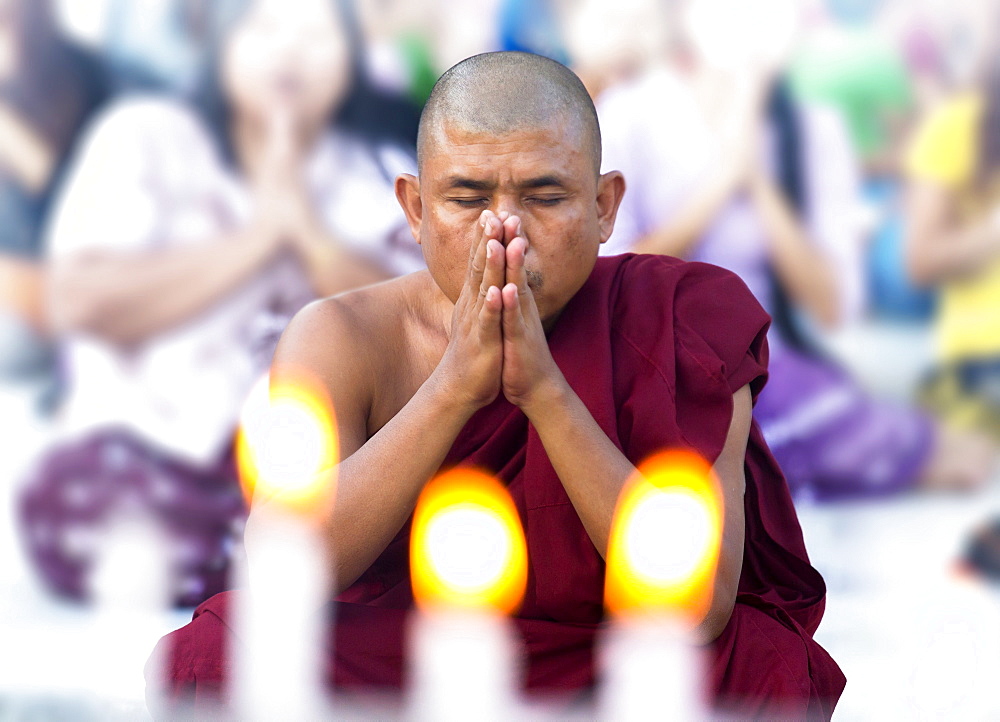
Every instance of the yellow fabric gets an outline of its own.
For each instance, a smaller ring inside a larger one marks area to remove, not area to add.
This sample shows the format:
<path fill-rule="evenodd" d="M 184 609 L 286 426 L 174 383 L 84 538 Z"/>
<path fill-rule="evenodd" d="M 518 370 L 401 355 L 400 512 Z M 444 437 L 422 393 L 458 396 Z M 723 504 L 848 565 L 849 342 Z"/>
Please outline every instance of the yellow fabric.
<path fill-rule="evenodd" d="M 995 209 L 1000 198 L 995 192 L 984 192 L 975 187 L 979 138 L 979 125 L 984 103 L 979 95 L 967 94 L 947 103 L 928 119 L 916 134 L 906 160 L 907 170 L 911 178 L 933 181 L 950 188 L 955 192 L 960 216 L 969 220 Z M 937 343 L 942 362 L 952 362 L 967 359 L 1000 356 L 1000 258 L 973 276 L 946 284 L 941 291 L 936 327 Z"/>
<path fill-rule="evenodd" d="M 944 105 L 931 115 L 915 135 L 906 160 L 907 170 L 911 177 L 939 182 L 950 187 L 962 188 L 970 183 L 976 170 L 977 128 L 983 105 L 981 97 L 977 94 L 966 94 Z"/>

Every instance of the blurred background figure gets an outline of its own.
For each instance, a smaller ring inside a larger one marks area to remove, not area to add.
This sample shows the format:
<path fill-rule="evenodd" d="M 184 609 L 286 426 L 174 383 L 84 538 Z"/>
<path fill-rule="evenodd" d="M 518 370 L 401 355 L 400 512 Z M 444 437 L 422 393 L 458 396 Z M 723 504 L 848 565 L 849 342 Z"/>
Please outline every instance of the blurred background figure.
<path fill-rule="evenodd" d="M 159 95 L 124 100 L 108 110 L 89 129 L 50 220 L 51 306 L 67 376 L 67 395 L 58 418 L 60 442 L 45 455 L 25 489 L 21 505 L 23 537 L 31 559 L 48 586 L 65 596 L 87 597 L 87 573 L 104 523 L 127 512 L 150 516 L 172 534 L 173 601 L 189 606 L 224 588 L 234 541 L 238 538 L 246 510 L 232 464 L 231 445 L 241 406 L 253 382 L 266 371 L 276 340 L 291 316 L 309 300 L 420 268 L 423 262 L 395 200 L 392 183 L 396 173 L 412 169 L 417 110 L 405 101 L 374 89 L 366 77 L 359 29 L 347 2 L 257 0 L 213 4 L 211 42 L 201 81 L 191 103 Z"/>
<path fill-rule="evenodd" d="M 929 110 L 915 133 L 906 157 L 908 223 L 907 260 L 913 283 L 939 290 L 940 298 L 934 318 L 936 365 L 921 389 L 921 398 L 944 423 L 953 427 L 985 432 L 1000 445 L 1000 38 L 996 33 L 1000 19 L 1000 6 L 989 2 L 983 44 L 991 47 L 967 61 L 975 81 L 956 83 L 953 95 Z M 995 580 L 1000 580 L 1000 518 L 975 529 L 965 556 L 971 567 Z"/>
<path fill-rule="evenodd" d="M 929 112 L 915 134 L 907 158 L 909 235 L 907 250 L 908 268 L 915 283 L 939 289 L 941 299 L 934 319 L 937 369 L 923 390 L 925 400 L 939 416 L 956 427 L 985 429 L 1000 443 L 1000 184 L 1000 45 L 996 44 L 987 61 L 980 64 L 979 81 L 957 92 Z M 993 23 L 1000 21 L 998 12 Z"/>
<path fill-rule="evenodd" d="M 916 112 L 919 78 L 928 103 L 939 83 L 943 60 L 937 38 L 909 12 L 906 16 L 907 27 L 895 28 L 890 5 L 883 0 L 832 0 L 812 11 L 804 24 L 802 40 L 790 58 L 787 73 L 788 85 L 797 100 L 812 105 L 820 104 L 836 109 L 844 120 L 863 173 L 860 233 L 872 239 L 868 254 L 869 302 L 877 312 L 903 319 L 925 319 L 930 312 L 934 295 L 915 288 L 905 272 L 902 247 L 903 223 L 898 184 L 898 157 L 911 119 Z"/>
<path fill-rule="evenodd" d="M 691 0 L 678 4 L 665 20 L 672 33 L 668 53 L 647 55 L 653 60 L 630 80 L 610 86 L 597 98 L 605 144 L 605 168 L 623 170 L 629 183 L 612 239 L 602 248 L 604 253 L 652 252 L 712 263 L 737 272 L 775 320 L 770 333 L 770 379 L 754 413 L 796 496 L 823 499 L 880 496 L 919 486 L 970 488 L 982 483 L 991 468 L 992 449 L 980 439 L 942 429 L 915 407 L 874 399 L 821 350 L 822 333 L 858 315 L 863 306 L 863 249 L 859 215 L 860 179 L 857 157 L 841 115 L 828 108 L 797 103 L 781 70 L 797 37 L 800 6 L 792 0 L 771 0 L 750 5 L 729 0 Z M 578 43 L 574 59 L 586 52 L 586 43 Z"/>
<path fill-rule="evenodd" d="M 0 380 L 24 386 L 48 408 L 54 403 L 57 389 L 56 367 L 43 298 L 46 271 L 42 262 L 42 226 L 80 129 L 108 94 L 103 69 L 96 57 L 61 35 L 48 0 L 0 0 Z"/>

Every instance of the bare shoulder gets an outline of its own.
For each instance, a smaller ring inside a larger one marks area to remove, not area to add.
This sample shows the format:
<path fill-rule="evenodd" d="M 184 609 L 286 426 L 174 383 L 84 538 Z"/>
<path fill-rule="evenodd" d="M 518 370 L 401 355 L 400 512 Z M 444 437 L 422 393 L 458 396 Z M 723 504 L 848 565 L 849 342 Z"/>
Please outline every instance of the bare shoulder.
<path fill-rule="evenodd" d="M 392 366 L 402 355 L 401 347 L 407 337 L 407 307 L 413 297 L 419 295 L 422 281 L 411 275 L 309 303 L 296 314 L 281 337 L 272 362 L 272 376 L 304 374 L 322 384 L 329 394 L 337 414 L 342 446 L 359 446 L 364 442 L 369 418 L 377 391 L 399 372 Z"/>
<path fill-rule="evenodd" d="M 282 337 L 275 355 L 275 364 L 308 365 L 310 371 L 318 373 L 323 377 L 340 375 L 356 366 L 365 367 L 371 356 L 383 356 L 387 343 L 392 343 L 403 329 L 398 328 L 409 289 L 413 284 L 408 276 L 311 302 L 299 311 L 289 324 Z"/>

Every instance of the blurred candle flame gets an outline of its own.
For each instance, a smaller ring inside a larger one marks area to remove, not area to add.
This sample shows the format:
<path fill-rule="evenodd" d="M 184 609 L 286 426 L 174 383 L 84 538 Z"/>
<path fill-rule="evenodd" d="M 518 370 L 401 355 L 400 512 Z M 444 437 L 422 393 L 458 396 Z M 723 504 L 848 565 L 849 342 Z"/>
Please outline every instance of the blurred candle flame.
<path fill-rule="evenodd" d="M 339 461 L 339 446 L 334 413 L 327 394 L 320 384 L 305 373 L 285 374 L 275 379 L 264 378 L 255 386 L 246 403 L 236 441 L 236 462 L 246 500 L 274 499 L 288 508 L 302 512 L 315 511 L 322 500 L 331 497 L 334 490 L 336 465 Z"/>
<path fill-rule="evenodd" d="M 684 625 L 697 626 L 709 611 L 720 549 L 723 520 L 719 484 L 709 464 L 693 452 L 673 450 L 656 454 L 643 463 L 621 491 L 613 520 L 608 548 L 605 599 L 608 610 L 621 617 L 650 614 L 671 616 Z"/>
<path fill-rule="evenodd" d="M 523 597 L 527 579 L 527 547 L 518 513 L 505 487 L 488 474 L 470 468 L 456 468 L 434 479 L 424 488 L 414 513 L 410 543 L 411 577 L 415 601 L 423 609 L 441 608 L 497 611 L 509 615 L 518 609 Z"/>

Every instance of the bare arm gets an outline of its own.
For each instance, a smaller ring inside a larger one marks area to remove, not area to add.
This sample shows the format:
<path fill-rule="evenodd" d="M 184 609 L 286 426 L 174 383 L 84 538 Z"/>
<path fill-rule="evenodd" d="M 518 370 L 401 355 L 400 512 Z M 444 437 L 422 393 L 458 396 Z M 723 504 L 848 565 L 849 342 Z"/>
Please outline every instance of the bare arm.
<path fill-rule="evenodd" d="M 723 450 L 713 466 L 721 487 L 724 507 L 722 542 L 711 607 L 705 619 L 696 631 L 703 643 L 711 642 L 722 633 L 729 621 L 734 607 L 741 575 L 745 538 L 745 513 L 744 508 L 746 451 L 752 420 L 751 392 L 748 386 L 744 386 L 733 395 L 733 413 Z"/>
<path fill-rule="evenodd" d="M 518 217 L 511 217 L 509 237 L 513 236 L 506 248 L 507 284 L 502 291 L 504 340 L 503 391 L 507 399 L 522 410 L 537 430 L 547 455 L 596 550 L 605 557 L 614 510 L 624 483 L 637 469 L 609 439 L 565 379 L 551 355 L 524 268 L 528 241 L 522 234 Z M 722 484 L 725 527 L 712 607 L 699 632 L 709 641 L 721 634 L 731 615 L 742 566 L 744 526 L 743 521 L 744 460 L 751 419 L 750 387 L 742 387 L 733 397 L 733 416 L 723 451 L 713 467 Z"/>
<path fill-rule="evenodd" d="M 54 150 L 46 140 L 40 135 L 12 109 L 4 104 L 0 103 L 0 167 L 8 168 L 15 177 L 27 188 L 33 192 L 40 192 L 49 181 L 56 161 Z"/>
<path fill-rule="evenodd" d="M 364 332 L 337 312 L 337 298 L 310 305 L 296 316 L 281 339 L 272 368 L 272 379 L 287 370 L 305 367 L 323 374 L 336 411 L 342 461 L 338 467 L 335 503 L 324 521 L 325 535 L 334 554 L 335 594 L 347 588 L 373 563 L 400 530 L 414 508 L 421 489 L 438 470 L 455 439 L 471 414 L 434 375 L 427 380 L 407 403 L 383 428 L 367 439 L 367 423 L 374 380 L 368 377 L 370 366 L 363 353 L 345 353 Z M 330 339 L 328 344 L 316 344 L 316 338 Z"/>
<path fill-rule="evenodd" d="M 348 248 L 316 224 L 300 234 L 296 248 L 305 268 L 310 284 L 318 297 L 324 297 L 386 280 L 392 276 L 375 263 Z"/>
<path fill-rule="evenodd" d="M 975 273 L 985 264 L 1000 256 L 1000 230 L 991 217 L 962 226 L 956 220 L 953 194 L 946 188 L 933 182 L 917 181 L 908 189 L 906 200 L 906 216 L 909 220 L 909 229 L 906 239 L 906 262 L 910 277 L 916 284 L 929 285 Z"/>
<path fill-rule="evenodd" d="M 0 254 L 0 309 L 12 311 L 19 317 L 26 320 L 37 332 L 48 335 L 49 331 L 44 305 L 44 293 L 45 271 L 41 263 L 21 259 L 17 257 Z"/>
<path fill-rule="evenodd" d="M 529 417 L 539 434 L 546 452 L 589 536 L 603 557 L 606 552 L 615 505 L 624 483 L 636 469 L 608 438 L 573 391 L 566 386 L 559 399 L 549 398 L 532 408 Z M 744 462 L 751 417 L 750 388 L 744 387 L 733 396 L 734 410 L 724 449 L 714 467 L 723 491 L 724 515 L 723 543 L 715 583 L 712 607 L 697 633 L 705 641 L 711 641 L 720 635 L 731 617 L 742 567 L 744 532 L 743 494 L 745 489 Z"/>
<path fill-rule="evenodd" d="M 271 259 L 278 247 L 270 237 L 250 231 L 245 231 L 200 244 L 132 252 L 109 250 L 82 251 L 55 262 L 50 279 L 50 299 L 54 326 L 61 331 L 84 330 L 121 345 L 134 344 L 197 315 L 250 277 Z"/>
<path fill-rule="evenodd" d="M 795 303 L 806 309 L 818 322 L 827 327 L 833 327 L 839 322 L 841 313 L 837 282 L 829 259 L 810 242 L 786 201 L 770 179 L 760 173 L 754 173 L 749 185 L 751 196 L 763 222 L 770 244 L 772 264 L 779 279 Z"/>
<path fill-rule="evenodd" d="M 470 261 L 469 275 L 453 319 L 451 343 L 434 371 L 399 412 L 369 439 L 366 434 L 375 383 L 371 369 L 393 352 L 385 338 L 371 344 L 372 329 L 352 314 L 343 312 L 343 300 L 331 299 L 312 305 L 296 316 L 283 336 L 275 355 L 272 375 L 303 368 L 318 375 L 329 389 L 337 416 L 343 462 L 339 463 L 336 499 L 325 523 L 330 547 L 335 550 L 335 594 L 350 586 L 379 556 L 406 522 L 425 483 L 437 472 L 458 435 L 476 409 L 492 401 L 500 390 L 500 286 L 503 281 L 501 229 L 499 221 L 492 232 L 488 229 Z M 485 252 L 490 241 L 496 251 L 488 261 Z"/>
<path fill-rule="evenodd" d="M 641 239 L 631 250 L 637 253 L 662 254 L 682 258 L 687 257 L 721 209 L 739 188 L 742 180 L 740 173 L 732 167 L 726 167 L 716 174 L 692 196 L 685 206 L 669 221 L 653 232 Z"/>

